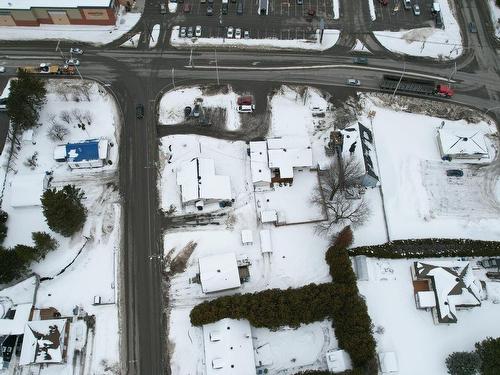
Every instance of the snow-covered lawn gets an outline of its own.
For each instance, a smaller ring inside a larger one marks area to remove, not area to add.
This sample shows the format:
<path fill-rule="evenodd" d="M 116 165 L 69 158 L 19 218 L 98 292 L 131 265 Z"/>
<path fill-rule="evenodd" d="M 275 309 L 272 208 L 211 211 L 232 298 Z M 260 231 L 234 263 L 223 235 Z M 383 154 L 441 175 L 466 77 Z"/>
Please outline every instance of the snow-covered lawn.
<path fill-rule="evenodd" d="M 137 33 L 120 45 L 120 47 L 129 48 L 137 48 L 138 46 L 141 34 L 142 33 Z"/>
<path fill-rule="evenodd" d="M 227 92 L 208 92 L 206 88 L 196 86 L 194 87 L 183 87 L 166 92 L 161 99 L 159 109 L 159 123 L 167 125 L 173 125 L 185 122 L 184 109 L 187 105 L 193 108 L 197 98 L 203 99 L 201 104 L 204 109 L 221 109 L 225 111 L 225 128 L 228 130 L 238 130 L 241 124 L 240 113 L 237 112 L 237 99 L 239 95 L 229 87 Z M 217 119 L 212 119 L 207 114 L 207 120 L 217 121 Z M 248 114 L 241 114 L 241 116 L 248 116 Z M 220 124 L 215 125 L 220 127 Z"/>
<path fill-rule="evenodd" d="M 95 372 L 104 373 L 102 359 L 109 364 L 118 363 L 118 319 L 116 305 L 102 306 L 92 306 L 94 296 L 101 296 L 103 302 L 116 302 L 116 265 L 120 239 L 120 216 L 119 195 L 116 187 L 108 183 L 115 182 L 118 157 L 119 117 L 116 105 L 112 97 L 97 83 L 77 80 L 48 80 L 47 85 L 47 103 L 41 108 L 39 124 L 34 130 L 32 139 L 24 138 L 16 148 L 17 154 L 6 176 L 2 207 L 9 215 L 7 237 L 3 246 L 11 247 L 17 244 L 32 245 L 31 232 L 46 231 L 57 239 L 59 247 L 48 254 L 44 260 L 32 264 L 31 269 L 42 277 L 52 278 L 43 281 L 38 288 L 36 299 L 36 308 L 54 307 L 64 316 L 72 316 L 74 307 L 79 305 L 85 312 L 96 315 L 96 332 L 90 335 L 86 350 L 91 353 L 85 366 Z M 12 207 L 12 198 L 18 198 L 11 185 L 20 176 L 44 175 L 46 171 L 52 171 L 51 187 L 59 188 L 68 184 L 73 184 L 82 189 L 86 197 L 82 202 L 89 212 L 83 231 L 67 238 L 52 232 L 46 224 L 40 203 L 24 207 Z M 66 163 L 58 163 L 53 159 L 54 146 L 69 142 L 102 137 L 108 139 L 113 145 L 108 156 L 112 164 L 94 170 L 70 170 Z M 68 355 L 68 364 L 63 366 L 48 366 L 41 374 L 73 373 L 72 352 Z M 68 132 L 63 141 L 49 139 L 47 133 L 54 123 L 62 124 Z M 81 332 L 80 328 L 74 327 L 74 335 L 70 339 L 69 349 L 78 347 L 74 341 Z M 9 142 L 4 148 L 1 158 L 3 173 L 5 173 Z M 25 162 L 36 154 L 36 163 L 29 167 Z M 85 130 L 77 126 L 79 122 L 86 123 Z M 67 122 L 63 120 L 64 111 L 68 113 Z M 74 260 L 73 264 L 62 272 L 61 271 Z"/>
<path fill-rule="evenodd" d="M 179 26 L 173 26 L 170 41 L 171 45 L 175 47 L 192 47 L 196 46 L 205 47 L 216 47 L 243 48 L 276 49 L 290 49 L 309 50 L 324 51 L 334 46 L 338 40 L 340 35 L 340 31 L 332 29 L 325 29 L 322 43 L 320 43 L 320 33 L 318 29 L 316 32 L 316 40 L 297 39 L 293 40 L 288 40 L 272 38 L 260 39 L 248 39 L 218 38 L 195 37 L 191 38 L 183 37 L 179 37 Z"/>
<path fill-rule="evenodd" d="M 63 40 L 92 43 L 98 45 L 109 43 L 119 38 L 134 27 L 141 17 L 141 13 L 125 13 L 123 6 L 118 13 L 116 25 L 110 26 L 86 25 L 50 25 L 44 24 L 38 27 L 24 26 L 8 27 L 6 26 L 0 27 L 0 40 Z"/>
<path fill-rule="evenodd" d="M 159 36 L 160 34 L 160 26 L 159 24 L 155 24 L 152 29 L 150 38 L 149 45 L 150 48 L 154 48 L 157 45 Z"/>
<path fill-rule="evenodd" d="M 383 328 L 384 334 L 375 334 L 378 352 L 395 351 L 398 357 L 399 373 L 407 375 L 434 374 L 446 374 L 445 358 L 454 351 L 473 351 L 475 343 L 489 336 L 494 337 L 500 336 L 500 326 L 497 322 L 500 315 L 499 292 L 498 283 L 487 282 L 488 300 L 482 301 L 482 305 L 468 310 L 457 310 L 458 323 L 454 324 L 435 325 L 430 312 L 416 309 L 410 269 L 412 260 L 388 260 L 368 259 L 368 265 L 369 271 L 372 276 L 371 281 L 358 282 L 359 291 L 365 296 L 370 316 L 375 326 L 375 332 L 379 326 Z"/>
<path fill-rule="evenodd" d="M 385 31 L 375 31 L 374 34 L 381 44 L 392 52 L 417 56 L 448 59 L 457 59 L 463 52 L 463 48 L 460 27 L 451 8 L 448 0 L 436 0 L 440 3 L 444 29 L 430 27 L 398 31 L 399 32 Z M 399 11 L 404 11 L 401 6 Z"/>
<path fill-rule="evenodd" d="M 446 162 L 441 160 L 437 139 L 437 130 L 444 120 L 445 127 L 465 126 L 487 135 L 486 142 L 492 159 L 496 154 L 497 138 L 490 135 L 496 132 L 495 127 L 484 122 L 477 124 L 468 124 L 464 121 L 450 121 L 423 115 L 396 111 L 385 107 L 376 99 L 367 99 L 365 111 L 374 110 L 376 114 L 373 120 L 373 129 L 376 149 L 380 170 L 380 179 L 384 195 L 385 207 L 391 239 L 438 237 L 487 239 L 496 240 L 500 239 L 500 197 L 498 193 L 499 176 L 493 167 L 458 161 Z M 457 168 L 464 170 L 464 177 L 460 178 L 446 177 L 446 169 Z M 370 122 L 365 116 L 361 121 L 365 123 Z"/>
<path fill-rule="evenodd" d="M 356 42 L 354 46 L 351 50 L 351 51 L 356 52 L 360 52 L 371 53 L 367 47 L 358 39 L 356 39 Z"/>
<path fill-rule="evenodd" d="M 495 0 L 488 0 L 488 3 L 490 10 L 491 17 L 494 29 L 495 29 L 495 36 L 500 39 L 500 7 L 497 6 Z"/>

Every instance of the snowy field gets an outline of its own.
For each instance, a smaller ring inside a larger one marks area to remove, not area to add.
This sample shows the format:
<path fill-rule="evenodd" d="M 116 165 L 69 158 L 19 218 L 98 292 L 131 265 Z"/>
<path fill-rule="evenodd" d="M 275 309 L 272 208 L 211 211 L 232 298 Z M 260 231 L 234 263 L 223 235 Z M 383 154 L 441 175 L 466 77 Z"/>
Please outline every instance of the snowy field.
<path fill-rule="evenodd" d="M 373 120 L 373 128 L 382 188 L 385 199 L 385 206 L 391 239 L 433 237 L 464 238 L 500 240 L 500 203 L 499 174 L 495 170 L 498 158 L 490 165 L 482 165 L 472 162 L 455 160 L 449 163 L 441 160 L 437 139 L 437 130 L 443 119 L 397 111 L 384 107 L 378 99 L 368 100 L 364 111 L 374 110 L 376 114 Z M 494 126 L 483 122 L 476 124 L 468 124 L 464 121 L 445 121 L 445 127 L 464 126 L 486 135 L 486 141 L 490 156 L 495 157 L 498 146 L 497 138 L 490 136 L 496 132 Z M 446 177 L 446 169 L 457 168 L 464 170 L 464 178 Z M 367 117 L 360 120 L 369 123 Z"/>
<path fill-rule="evenodd" d="M 381 326 L 383 333 L 375 334 L 378 352 L 395 351 L 398 358 L 399 368 L 399 373 L 404 375 L 439 374 L 446 374 L 445 358 L 454 351 L 473 351 L 475 343 L 489 336 L 494 337 L 500 336 L 500 326 L 497 322 L 500 315 L 500 289 L 497 283 L 487 281 L 488 300 L 482 301 L 482 305 L 468 310 L 457 310 L 458 323 L 435 325 L 430 312 L 416 309 L 410 269 L 412 260 L 390 260 L 368 259 L 368 268 L 370 275 L 370 281 L 359 281 L 358 286 L 360 291 L 366 298 L 369 313 L 375 327 L 376 332 Z"/>
<path fill-rule="evenodd" d="M 495 1 L 496 0 L 488 0 L 488 3 L 490 11 L 491 17 L 495 31 L 495 36 L 500 39 L 500 21 L 499 23 L 500 17 L 500 7 L 496 6 Z"/>
<path fill-rule="evenodd" d="M 235 130 L 239 129 L 241 124 L 240 113 L 237 112 L 237 100 L 240 95 L 236 93 L 229 87 L 228 92 L 207 92 L 207 88 L 197 87 L 185 87 L 172 90 L 165 93 L 162 97 L 159 108 L 159 123 L 166 125 L 175 125 L 185 122 L 184 109 L 187 105 L 193 108 L 197 98 L 203 98 L 202 107 L 210 109 L 222 109 L 225 113 L 225 128 L 228 130 Z M 248 114 L 241 114 L 241 116 L 248 116 Z M 221 123 L 214 126 L 220 127 Z"/>
<path fill-rule="evenodd" d="M 179 26 L 173 26 L 170 41 L 171 45 L 175 47 L 218 47 L 241 48 L 275 49 L 308 50 L 323 51 L 333 47 L 339 39 L 340 31 L 332 29 L 325 29 L 322 43 L 320 43 L 320 34 L 318 29 L 316 32 L 316 40 L 310 40 L 300 39 L 292 40 L 274 39 L 270 38 L 266 39 L 244 39 L 222 38 L 215 38 L 198 37 L 188 38 L 179 36 Z"/>
<path fill-rule="evenodd" d="M 42 277 L 50 278 L 40 284 L 36 298 L 36 308 L 54 307 L 59 310 L 62 316 L 72 316 L 74 307 L 78 305 L 83 311 L 96 316 L 96 331 L 89 334 L 87 368 L 96 373 L 106 374 L 102 360 L 111 365 L 118 362 L 118 319 L 116 305 L 92 306 L 94 296 L 101 296 L 103 302 L 115 303 L 116 299 L 116 288 L 115 272 L 120 239 L 120 211 L 118 190 L 110 182 L 115 182 L 118 156 L 119 118 L 117 109 L 113 99 L 102 87 L 93 82 L 82 82 L 78 80 L 49 80 L 47 84 L 47 102 L 41 109 L 39 126 L 35 128 L 32 137 L 25 133 L 17 151 L 17 155 L 6 176 L 2 207 L 9 215 L 8 234 L 3 246 L 10 247 L 20 244 L 32 245 L 31 233 L 35 231 L 46 231 L 59 241 L 59 247 L 48 254 L 44 260 L 32 264 L 32 270 Z M 52 187 L 59 188 L 68 184 L 73 184 L 82 189 L 86 197 L 83 202 L 89 213 L 82 232 L 68 238 L 52 232 L 48 227 L 43 216 L 40 202 L 24 207 L 15 207 L 11 205 L 13 199 L 20 199 L 12 188 L 13 182 L 20 176 L 42 175 L 47 171 L 53 171 Z M 109 160 L 113 163 L 94 170 L 70 170 L 66 163 L 57 163 L 53 158 L 53 152 L 56 145 L 68 142 L 102 137 L 107 139 L 116 146 L 110 148 Z M 68 355 L 68 365 L 54 365 L 43 369 L 40 374 L 65 374 L 73 372 L 73 350 Z M 62 141 L 50 139 L 47 134 L 54 123 L 62 125 L 69 131 Z M 79 348 L 74 339 L 80 340 L 81 327 L 75 326 L 75 333 L 70 338 L 69 350 Z M 6 155 L 11 145 L 7 143 L 1 156 L 2 172 L 6 170 Z M 65 110 L 70 115 L 65 122 L 61 116 Z M 84 130 L 76 125 L 81 121 L 87 124 Z M 36 162 L 27 165 L 28 159 Z M 79 85 L 86 87 L 83 92 Z M 71 265 L 63 271 L 73 261 Z"/>
<path fill-rule="evenodd" d="M 376 31 L 373 33 L 383 46 L 392 52 L 417 56 L 447 59 L 457 59 L 463 52 L 462 39 L 459 25 L 448 0 L 438 0 L 441 6 L 444 29 L 430 27 L 399 31 L 398 32 L 386 31 Z"/>
<path fill-rule="evenodd" d="M 116 24 L 112 26 L 84 25 L 50 25 L 44 24 L 36 27 L 26 26 L 7 27 L 7 26 L 0 27 L 0 40 L 62 40 L 91 43 L 97 45 L 107 44 L 119 38 L 134 27 L 141 17 L 141 13 L 125 13 L 124 9 L 122 6 L 118 14 Z"/>

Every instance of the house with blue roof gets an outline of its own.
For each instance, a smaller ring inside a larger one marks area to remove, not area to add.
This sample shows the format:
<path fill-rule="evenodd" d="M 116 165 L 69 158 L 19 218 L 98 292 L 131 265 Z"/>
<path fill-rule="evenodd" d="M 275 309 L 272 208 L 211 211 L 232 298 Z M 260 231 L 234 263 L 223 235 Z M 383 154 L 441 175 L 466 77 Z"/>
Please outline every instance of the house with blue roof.
<path fill-rule="evenodd" d="M 68 143 L 64 145 L 58 145 L 54 151 L 54 159 L 58 162 L 67 162 L 69 167 L 72 169 L 89 168 L 96 168 L 105 166 L 108 155 L 109 145 L 108 140 L 104 139 L 92 139 L 73 143 Z"/>

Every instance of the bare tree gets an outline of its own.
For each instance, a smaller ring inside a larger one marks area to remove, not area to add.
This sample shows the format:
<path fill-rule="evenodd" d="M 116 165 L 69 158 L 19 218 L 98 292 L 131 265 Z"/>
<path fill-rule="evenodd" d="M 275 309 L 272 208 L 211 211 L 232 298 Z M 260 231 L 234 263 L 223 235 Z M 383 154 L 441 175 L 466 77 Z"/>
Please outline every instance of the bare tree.
<path fill-rule="evenodd" d="M 80 123 L 84 122 L 83 121 L 83 117 L 81 112 L 78 108 L 74 108 L 76 109 L 73 109 L 71 113 L 72 113 L 73 117 Z"/>
<path fill-rule="evenodd" d="M 319 184 L 314 193 L 312 199 L 312 203 L 321 207 L 327 216 L 327 220 L 320 222 L 316 227 L 317 232 L 326 236 L 331 235 L 337 231 L 340 226 L 351 225 L 356 226 L 362 224 L 368 217 L 370 213 L 369 208 L 363 196 L 355 197 L 349 196 L 349 191 L 358 188 L 360 184 L 360 178 L 362 174 L 361 167 L 354 158 L 346 158 L 331 164 L 327 170 L 320 173 Z"/>
<path fill-rule="evenodd" d="M 55 141 L 63 141 L 64 137 L 69 134 L 69 130 L 67 128 L 60 124 L 57 123 L 52 125 L 47 134 L 49 138 Z"/>
<path fill-rule="evenodd" d="M 71 117 L 72 119 L 70 112 L 66 110 L 64 110 L 59 114 L 59 118 L 63 121 L 67 123 L 69 125 L 71 122 Z"/>
<path fill-rule="evenodd" d="M 83 122 L 87 124 L 85 125 L 91 125 L 93 120 L 93 116 L 91 112 L 87 110 L 88 111 L 85 111 L 82 117 Z"/>
<path fill-rule="evenodd" d="M 91 100 L 91 95 L 89 86 L 87 84 L 83 84 L 79 86 L 78 86 L 76 90 L 85 100 L 90 102 Z"/>

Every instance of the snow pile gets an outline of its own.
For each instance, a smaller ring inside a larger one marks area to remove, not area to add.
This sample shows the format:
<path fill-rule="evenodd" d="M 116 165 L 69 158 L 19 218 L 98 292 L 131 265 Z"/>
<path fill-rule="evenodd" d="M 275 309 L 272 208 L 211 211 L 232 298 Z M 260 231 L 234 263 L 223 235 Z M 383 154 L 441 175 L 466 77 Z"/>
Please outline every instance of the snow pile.
<path fill-rule="evenodd" d="M 374 21 L 376 20 L 376 15 L 374 1 L 376 0 L 368 0 L 368 3 L 370 12 L 371 20 Z"/>
<path fill-rule="evenodd" d="M 446 357 L 454 351 L 473 351 L 475 343 L 489 336 L 494 337 L 500 336 L 500 325 L 496 324 L 500 311 L 500 305 L 488 300 L 482 301 L 481 305 L 471 309 L 458 311 L 458 322 L 453 324 L 445 324 L 435 325 L 430 311 L 418 310 L 416 306 L 410 268 L 414 260 L 386 260 L 385 270 L 390 269 L 392 278 L 380 281 L 358 282 L 359 291 L 365 296 L 369 314 L 373 322 L 378 352 L 393 351 L 397 354 L 400 374 L 409 375 L 432 374 L 443 374 L 447 373 L 445 362 Z M 368 259 L 368 265 L 370 273 L 374 271 L 376 259 Z"/>
<path fill-rule="evenodd" d="M 384 31 L 376 31 L 373 33 L 383 46 L 393 52 L 417 56 L 448 59 L 457 59 L 463 52 L 463 48 L 460 27 L 447 0 L 438 0 L 441 6 L 441 13 L 444 25 L 444 29 L 430 27 L 399 31 L 398 32 Z"/>
<path fill-rule="evenodd" d="M 193 108 L 197 98 L 203 98 L 202 107 L 207 108 L 218 108 L 225 109 L 226 119 L 225 126 L 227 130 L 235 130 L 239 129 L 241 124 L 240 115 L 237 111 L 237 99 L 240 96 L 229 88 L 229 92 L 209 93 L 198 86 L 193 87 L 185 87 L 172 90 L 164 94 L 160 102 L 159 117 L 159 123 L 166 125 L 174 125 L 182 123 L 185 119 L 184 114 L 184 109 L 187 105 Z"/>
<path fill-rule="evenodd" d="M 466 238 L 500 240 L 499 200 L 495 195 L 495 186 L 499 178 L 493 167 L 486 167 L 479 171 L 470 161 L 456 160 L 449 162 L 442 161 L 437 141 L 437 131 L 443 120 L 424 115 L 393 111 L 369 99 L 366 102 L 365 112 L 374 111 L 373 130 L 386 213 L 391 239 L 398 239 L 432 237 Z M 496 133 L 495 127 L 482 121 L 478 124 L 468 124 L 464 121 L 444 121 L 451 126 L 464 126 L 489 135 Z M 446 177 L 446 169 L 461 169 L 465 172 L 463 178 Z M 491 139 L 486 138 L 491 155 L 495 155 L 496 146 Z M 359 120 L 365 123 L 370 123 L 368 118 L 364 117 Z"/>
<path fill-rule="evenodd" d="M 160 26 L 159 24 L 155 24 L 152 29 L 149 44 L 149 48 L 152 48 L 156 47 L 160 33 Z"/>
<path fill-rule="evenodd" d="M 218 46 L 240 48 L 284 49 L 300 49 L 322 51 L 329 49 L 335 45 L 340 35 L 340 31 L 332 29 L 325 29 L 322 43 L 319 43 L 320 39 L 320 32 L 316 29 L 316 40 L 307 40 L 303 39 L 289 40 L 275 39 L 271 38 L 263 39 L 244 39 L 222 38 L 206 38 L 202 37 L 198 38 L 183 38 L 179 36 L 179 26 L 174 26 L 172 30 L 170 42 L 172 46 L 177 47 L 207 46 L 209 47 Z"/>
<path fill-rule="evenodd" d="M 371 53 L 365 45 L 358 39 L 356 39 L 356 42 L 354 46 L 351 50 L 351 51 L 356 52 L 360 52 Z"/>
<path fill-rule="evenodd" d="M 0 40 L 65 40 L 92 43 L 96 45 L 100 45 L 109 43 L 121 37 L 135 26 L 141 17 L 141 13 L 126 13 L 122 6 L 118 15 L 116 25 L 112 26 L 82 25 L 49 25 L 45 24 L 35 27 L 22 26 L 10 27 L 6 26 L 0 27 Z"/>
<path fill-rule="evenodd" d="M 138 46 L 141 34 L 142 33 L 137 33 L 120 45 L 120 47 L 129 48 L 137 48 Z"/>
<path fill-rule="evenodd" d="M 500 8 L 496 4 L 496 0 L 488 0 L 488 3 L 490 11 L 492 22 L 495 29 L 495 36 L 500 39 Z"/>
<path fill-rule="evenodd" d="M 340 0 L 332 0 L 333 2 L 333 19 L 338 19 L 340 18 L 339 1 Z"/>

